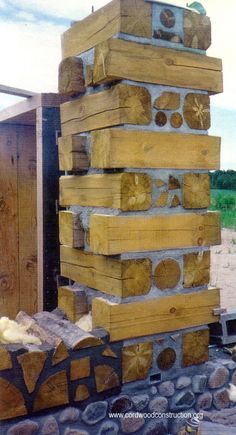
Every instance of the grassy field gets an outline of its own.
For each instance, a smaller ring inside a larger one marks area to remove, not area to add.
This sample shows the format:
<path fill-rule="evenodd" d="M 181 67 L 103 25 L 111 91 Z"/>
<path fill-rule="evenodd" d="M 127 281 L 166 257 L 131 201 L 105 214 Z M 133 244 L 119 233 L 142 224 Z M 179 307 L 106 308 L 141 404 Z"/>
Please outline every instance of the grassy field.
<path fill-rule="evenodd" d="M 211 205 L 210 210 L 219 210 L 221 213 L 222 228 L 230 228 L 236 231 L 236 191 L 232 190 L 216 189 L 211 189 Z"/>

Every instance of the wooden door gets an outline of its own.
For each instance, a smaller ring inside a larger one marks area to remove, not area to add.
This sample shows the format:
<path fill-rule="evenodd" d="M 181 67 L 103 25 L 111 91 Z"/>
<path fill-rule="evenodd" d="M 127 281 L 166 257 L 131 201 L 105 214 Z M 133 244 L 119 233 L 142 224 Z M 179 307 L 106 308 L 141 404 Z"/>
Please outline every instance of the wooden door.
<path fill-rule="evenodd" d="M 36 148 L 35 127 L 31 126 L 7 125 L 1 124 L 0 127 L 0 316 L 6 315 L 13 319 L 19 310 L 24 310 L 31 314 L 37 311 L 37 234 L 36 211 Z"/>

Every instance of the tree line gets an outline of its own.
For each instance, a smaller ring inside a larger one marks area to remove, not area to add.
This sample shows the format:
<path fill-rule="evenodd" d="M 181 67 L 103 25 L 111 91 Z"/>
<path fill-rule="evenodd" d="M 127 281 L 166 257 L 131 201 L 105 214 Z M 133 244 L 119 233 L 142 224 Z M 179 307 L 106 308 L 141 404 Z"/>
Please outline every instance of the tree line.
<path fill-rule="evenodd" d="M 236 171 L 232 170 L 217 170 L 209 173 L 210 177 L 211 187 L 213 189 L 219 189 L 236 190 Z"/>

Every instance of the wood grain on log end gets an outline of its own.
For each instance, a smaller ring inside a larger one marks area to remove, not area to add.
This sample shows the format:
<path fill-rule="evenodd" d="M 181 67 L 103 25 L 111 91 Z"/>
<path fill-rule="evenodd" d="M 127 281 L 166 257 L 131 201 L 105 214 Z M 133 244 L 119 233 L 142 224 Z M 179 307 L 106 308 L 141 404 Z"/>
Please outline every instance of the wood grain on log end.
<path fill-rule="evenodd" d="M 15 385 L 4 379 L 0 377 L 0 420 L 3 420 L 23 416 L 27 414 L 27 410 L 25 404 L 24 398 L 22 394 Z"/>
<path fill-rule="evenodd" d="M 163 191 L 159 196 L 156 202 L 156 206 L 159 207 L 163 207 L 167 205 L 168 197 L 168 191 Z"/>
<path fill-rule="evenodd" d="M 69 357 L 69 354 L 67 349 L 63 341 L 61 339 L 60 341 L 56 348 L 52 357 L 52 366 L 54 366 L 65 360 Z"/>
<path fill-rule="evenodd" d="M 43 369 L 47 358 L 47 353 L 39 351 L 34 351 L 32 352 L 27 352 L 17 357 L 17 359 L 22 368 L 24 380 L 27 388 L 28 392 L 31 393 L 35 390 L 36 384 Z"/>
<path fill-rule="evenodd" d="M 179 180 L 173 176 L 171 174 L 169 177 L 168 189 L 171 190 L 179 189 L 181 187 L 180 184 Z"/>
<path fill-rule="evenodd" d="M 161 179 L 157 179 L 156 182 L 157 189 L 158 188 L 163 187 L 166 183 L 162 180 Z"/>
<path fill-rule="evenodd" d="M 184 46 L 192 48 L 197 49 L 207 50 L 211 44 L 211 22 L 209 17 L 205 16 L 189 10 L 184 10 Z"/>
<path fill-rule="evenodd" d="M 136 260 L 126 260 L 122 262 L 122 274 L 123 286 L 122 297 L 126 297 L 133 296 L 143 295 L 148 293 L 151 287 L 151 261 L 148 259 L 138 259 Z"/>
<path fill-rule="evenodd" d="M 121 211 L 130 211 L 135 210 L 133 211 L 145 210 L 149 209 L 151 205 L 151 194 L 152 190 L 151 181 L 150 177 L 146 174 L 132 173 L 124 173 L 122 177 L 121 184 Z"/>
<path fill-rule="evenodd" d="M 150 369 L 152 366 L 153 346 L 152 342 L 143 342 L 145 343 L 134 344 L 136 345 L 125 346 L 122 351 L 122 379 L 123 383 L 132 382 L 132 381 L 141 380 L 146 378 Z"/>
<path fill-rule="evenodd" d="M 68 390 L 68 385 L 67 380 L 66 371 L 61 371 L 47 378 L 41 385 L 36 396 L 33 408 L 34 411 L 38 411 L 50 408 L 61 405 L 66 405 L 69 403 Z"/>
<path fill-rule="evenodd" d="M 210 280 L 210 251 L 201 252 L 185 254 L 184 257 L 184 284 L 183 282 L 185 288 L 189 288 L 198 286 L 207 285 Z"/>
<path fill-rule="evenodd" d="M 81 401 L 88 399 L 90 396 L 89 390 L 87 386 L 88 385 L 80 384 L 76 389 L 75 398 L 74 400 L 78 402 Z"/>
<path fill-rule="evenodd" d="M 205 330 L 200 330 L 192 332 L 189 332 L 183 335 L 183 348 L 182 367 L 187 367 L 193 365 L 200 364 L 208 361 L 208 357 L 209 335 L 209 329 Z"/>
<path fill-rule="evenodd" d="M 85 378 L 89 376 L 90 376 L 90 357 L 86 357 L 77 360 L 73 360 L 71 361 L 70 372 L 70 377 L 71 381 L 72 381 Z"/>
<path fill-rule="evenodd" d="M 11 356 L 7 349 L 3 346 L 0 345 L 0 370 L 4 370 L 11 369 L 13 365 L 12 364 Z"/>
<path fill-rule="evenodd" d="M 158 263 L 158 264 L 154 272 L 154 280 L 157 287 L 162 290 L 171 289 L 175 287 L 178 283 L 180 279 L 181 273 L 179 264 L 176 260 L 169 258 L 167 258 Z"/>
<path fill-rule="evenodd" d="M 171 202 L 170 207 L 173 208 L 174 208 L 180 205 L 181 203 L 181 202 L 178 195 L 175 194 L 172 199 Z"/>
<path fill-rule="evenodd" d="M 103 356 L 114 358 L 118 358 L 118 355 L 109 347 L 107 347 L 102 353 Z"/>
<path fill-rule="evenodd" d="M 95 373 L 95 377 L 96 387 L 97 392 L 101 392 L 112 389 L 112 388 L 119 387 L 120 383 L 118 374 L 115 372 L 114 368 L 108 365 L 97 365 L 94 369 Z"/>
<path fill-rule="evenodd" d="M 166 114 L 162 111 L 158 111 L 156 114 L 155 119 L 156 124 L 160 127 L 161 127 L 165 126 L 167 122 L 167 118 Z"/>
<path fill-rule="evenodd" d="M 181 127 L 183 123 L 183 119 L 182 115 L 178 112 L 174 112 L 173 114 L 172 112 L 170 119 L 170 123 L 173 128 L 177 128 L 176 129 Z"/>
<path fill-rule="evenodd" d="M 141 0 L 126 0 L 120 2 L 121 11 L 120 32 L 137 36 L 148 38 L 152 38 L 152 8 L 150 3 L 144 2 Z"/>
<path fill-rule="evenodd" d="M 186 122 L 191 129 L 205 130 L 209 129 L 211 125 L 210 108 L 210 99 L 209 95 L 197 93 L 190 93 L 186 95 L 184 105 L 183 112 L 184 118 Z"/>
<path fill-rule="evenodd" d="M 210 178 L 209 174 L 195 173 L 187 173 L 183 175 L 183 183 L 182 187 L 183 199 L 183 207 L 188 209 L 193 208 L 200 208 L 200 209 L 209 207 L 210 203 Z"/>
<path fill-rule="evenodd" d="M 174 92 L 164 91 L 159 97 L 158 96 L 154 102 L 154 108 L 158 109 L 167 110 L 175 110 L 179 108 L 180 104 L 180 94 L 176 92 Z"/>
<path fill-rule="evenodd" d="M 74 97 L 86 92 L 83 69 L 83 62 L 81 58 L 73 57 L 72 56 L 62 60 L 59 66 L 58 86 L 58 90 L 60 94 L 69 96 L 70 97 Z"/>
<path fill-rule="evenodd" d="M 176 359 L 176 354 L 175 350 L 169 347 L 160 352 L 160 353 L 157 358 L 157 365 L 160 370 L 168 370 L 171 368 L 172 368 L 175 363 Z"/>

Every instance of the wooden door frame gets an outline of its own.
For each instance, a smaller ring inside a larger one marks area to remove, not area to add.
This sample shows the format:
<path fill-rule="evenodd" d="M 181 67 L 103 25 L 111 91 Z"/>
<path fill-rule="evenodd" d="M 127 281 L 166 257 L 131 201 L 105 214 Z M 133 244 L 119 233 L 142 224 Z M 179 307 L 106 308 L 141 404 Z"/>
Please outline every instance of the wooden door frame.
<path fill-rule="evenodd" d="M 59 105 L 67 99 L 57 94 L 38 94 L 0 112 L 0 125 L 5 124 L 19 126 L 36 126 L 36 141 L 37 163 L 36 177 L 37 181 L 37 283 L 38 305 L 37 310 L 45 309 L 50 310 L 56 306 L 56 293 L 57 291 L 56 278 L 59 273 L 59 252 L 58 229 L 58 220 L 56 212 L 56 202 L 58 199 L 58 179 L 59 175 L 57 141 L 56 139 L 60 129 L 60 116 Z"/>

